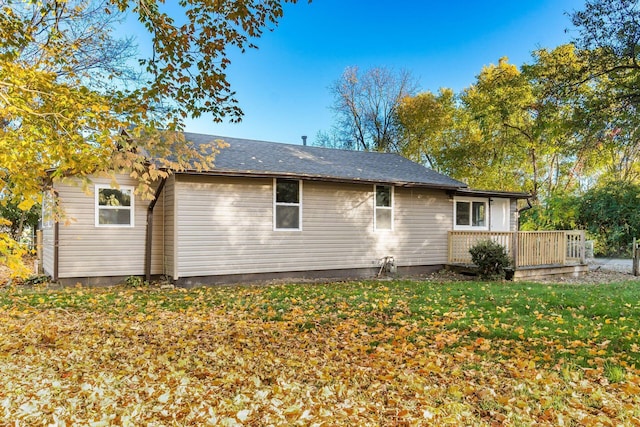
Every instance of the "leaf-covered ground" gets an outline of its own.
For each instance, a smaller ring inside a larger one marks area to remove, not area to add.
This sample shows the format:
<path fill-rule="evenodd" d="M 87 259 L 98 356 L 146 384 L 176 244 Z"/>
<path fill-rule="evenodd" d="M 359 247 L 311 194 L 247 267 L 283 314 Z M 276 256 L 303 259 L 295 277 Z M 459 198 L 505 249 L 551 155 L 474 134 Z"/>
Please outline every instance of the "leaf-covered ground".
<path fill-rule="evenodd" d="M 640 281 L 596 286 L 464 282 L 444 283 L 397 281 L 275 286 L 181 289 L 76 288 L 59 290 L 7 289 L 0 292 L 0 420 L 2 425 L 265 425 L 373 425 L 573 425 L 632 426 L 640 424 Z"/>

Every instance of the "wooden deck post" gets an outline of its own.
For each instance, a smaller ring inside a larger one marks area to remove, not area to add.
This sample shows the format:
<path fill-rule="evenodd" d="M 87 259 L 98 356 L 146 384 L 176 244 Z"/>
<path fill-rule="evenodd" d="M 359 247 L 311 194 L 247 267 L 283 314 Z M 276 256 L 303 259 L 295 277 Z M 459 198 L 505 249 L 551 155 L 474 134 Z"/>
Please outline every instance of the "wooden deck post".
<path fill-rule="evenodd" d="M 633 239 L 633 245 L 631 250 L 633 254 L 633 265 L 632 272 L 634 276 L 636 276 L 640 275 L 640 269 L 638 265 L 640 261 L 640 249 L 635 237 Z"/>
<path fill-rule="evenodd" d="M 519 241 L 519 237 L 520 231 L 515 231 L 513 232 L 512 233 L 512 240 L 511 244 L 512 248 L 512 253 L 513 265 L 514 271 L 518 266 L 518 259 Z"/>

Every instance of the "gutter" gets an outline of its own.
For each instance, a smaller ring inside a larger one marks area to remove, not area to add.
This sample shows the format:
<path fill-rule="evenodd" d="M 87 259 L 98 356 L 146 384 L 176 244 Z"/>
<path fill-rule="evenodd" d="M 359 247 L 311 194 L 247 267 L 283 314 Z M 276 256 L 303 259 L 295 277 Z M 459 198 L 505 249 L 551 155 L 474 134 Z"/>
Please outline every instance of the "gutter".
<path fill-rule="evenodd" d="M 154 209 L 159 197 L 161 194 L 167 179 L 166 177 L 161 180 L 157 189 L 155 193 L 154 198 L 150 203 L 147 210 L 146 242 L 145 245 L 145 280 L 150 283 L 151 277 L 151 262 L 153 235 L 153 215 Z"/>
<path fill-rule="evenodd" d="M 403 181 L 389 181 L 370 179 L 346 178 L 302 174 L 298 173 L 276 172 L 244 172 L 217 170 L 215 172 L 209 171 L 184 171 L 176 173 L 193 176 L 235 177 L 246 178 L 284 178 L 299 179 L 309 181 L 340 183 L 381 185 L 389 185 L 408 188 L 425 188 L 455 192 L 466 187 L 450 184 L 427 183 Z"/>

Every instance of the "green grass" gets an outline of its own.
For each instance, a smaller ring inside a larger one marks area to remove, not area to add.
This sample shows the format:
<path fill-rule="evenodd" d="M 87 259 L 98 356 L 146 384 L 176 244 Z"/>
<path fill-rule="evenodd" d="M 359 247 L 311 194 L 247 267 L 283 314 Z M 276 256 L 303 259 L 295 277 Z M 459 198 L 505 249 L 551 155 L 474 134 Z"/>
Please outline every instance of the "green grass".
<path fill-rule="evenodd" d="M 292 321 L 303 331 L 353 318 L 364 321 L 368 326 L 393 327 L 410 326 L 407 339 L 434 338 L 438 331 L 454 332 L 459 339 L 444 346 L 454 352 L 456 347 L 474 345 L 478 340 L 507 341 L 521 345 L 524 351 L 539 351 L 541 363 L 553 364 L 562 359 L 581 366 L 588 366 L 601 359 L 612 359 L 615 366 L 640 366 L 640 282 L 599 285 L 555 285 L 524 283 L 455 282 L 449 283 L 398 280 L 390 282 L 365 281 L 314 285 L 283 285 L 256 287 L 228 287 L 163 290 L 152 288 L 70 288 L 59 290 L 35 289 L 20 289 L 6 290 L 0 293 L 0 307 L 19 311 L 33 309 L 97 310 L 120 315 L 153 312 L 159 309 L 178 312 L 205 309 L 234 313 L 245 312 L 268 321 Z"/>
<path fill-rule="evenodd" d="M 127 420 L 152 425 L 262 425 L 468 425 L 472 426 L 505 425 L 630 425 L 640 418 L 640 282 L 588 286 L 515 283 L 460 282 L 443 283 L 401 280 L 388 282 L 368 281 L 307 285 L 234 286 L 189 289 L 162 289 L 153 287 L 77 288 L 7 288 L 0 291 L 0 367 L 4 378 L 0 383 L 0 418 L 35 425 L 52 425 L 63 419 L 70 425 L 88 425 L 102 418 L 105 425 Z"/>

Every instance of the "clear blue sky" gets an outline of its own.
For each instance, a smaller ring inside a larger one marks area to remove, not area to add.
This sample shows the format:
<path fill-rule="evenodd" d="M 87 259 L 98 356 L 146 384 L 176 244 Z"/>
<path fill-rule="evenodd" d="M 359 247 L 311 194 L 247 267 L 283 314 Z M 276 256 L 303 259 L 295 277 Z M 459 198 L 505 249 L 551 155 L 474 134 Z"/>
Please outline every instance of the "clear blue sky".
<path fill-rule="evenodd" d="M 566 13 L 583 8 L 584 0 L 502 0 L 468 1 L 452 0 L 440 2 L 412 0 L 380 1 L 374 0 L 315 0 L 310 4 L 303 2 L 285 7 L 285 15 L 277 27 L 257 41 L 259 49 L 232 56 L 228 77 L 245 114 L 241 124 L 215 124 L 207 117 L 187 122 L 188 131 L 226 136 L 301 144 L 301 135 L 307 135 L 310 143 L 320 130 L 329 130 L 333 122 L 332 98 L 328 88 L 349 65 L 367 68 L 378 66 L 408 70 L 417 78 L 420 89 L 434 91 L 441 87 L 448 87 L 458 91 L 472 84 L 483 66 L 497 62 L 500 57 L 507 56 L 510 63 L 518 65 L 530 61 L 532 51 L 541 47 L 551 48 L 569 41 L 575 31 L 564 32 L 572 27 Z"/>

